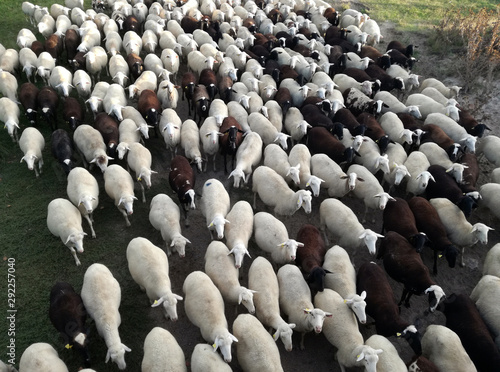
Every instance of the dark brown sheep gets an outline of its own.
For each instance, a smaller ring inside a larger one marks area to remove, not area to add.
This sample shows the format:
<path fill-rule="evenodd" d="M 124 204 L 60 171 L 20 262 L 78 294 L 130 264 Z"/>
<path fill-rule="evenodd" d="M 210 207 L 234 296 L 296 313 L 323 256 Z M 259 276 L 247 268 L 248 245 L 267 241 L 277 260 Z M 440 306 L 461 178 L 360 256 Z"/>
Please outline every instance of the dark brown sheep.
<path fill-rule="evenodd" d="M 67 97 L 64 102 L 63 111 L 63 118 L 68 124 L 71 130 L 75 130 L 77 126 L 82 123 L 85 115 L 84 109 L 80 103 L 76 98 L 71 97 Z"/>
<path fill-rule="evenodd" d="M 56 91 L 51 87 L 47 86 L 40 89 L 37 98 L 37 105 L 41 112 L 41 115 L 44 119 L 50 126 L 53 132 L 58 128 L 57 119 L 57 109 L 59 102 L 59 97 Z"/>
<path fill-rule="evenodd" d="M 38 104 L 37 98 L 39 91 L 38 87 L 32 83 L 26 82 L 21 85 L 19 93 L 19 100 L 23 107 L 25 111 L 26 116 L 32 126 L 37 124 Z"/>
<path fill-rule="evenodd" d="M 183 209 L 185 216 L 185 223 L 188 227 L 188 209 L 195 209 L 195 194 L 194 190 L 195 182 L 195 175 L 188 159 L 180 155 L 176 155 L 172 160 L 170 164 L 169 180 L 169 184 L 172 190 L 177 193 L 180 202 L 183 207 Z"/>
<path fill-rule="evenodd" d="M 161 104 L 156 94 L 153 90 L 145 89 L 140 93 L 138 100 L 138 110 L 144 118 L 148 124 L 156 128 L 159 122 L 162 109 Z"/>
<path fill-rule="evenodd" d="M 338 164 L 344 163 L 351 164 L 356 153 L 352 147 L 346 147 L 325 128 L 321 127 L 310 128 L 308 133 L 307 146 L 312 154 L 323 153 L 328 156 Z"/>
<path fill-rule="evenodd" d="M 107 113 L 102 112 L 96 115 L 94 123 L 94 128 L 100 132 L 107 147 L 107 152 L 110 157 L 114 158 L 116 154 L 116 149 L 118 145 L 119 141 L 119 137 L 118 122 L 114 117 L 107 114 Z"/>
<path fill-rule="evenodd" d="M 68 29 L 65 34 L 64 41 L 67 59 L 68 63 L 73 60 L 78 51 L 77 48 L 80 43 L 81 43 L 81 39 L 79 34 L 76 30 L 72 29 Z"/>
<path fill-rule="evenodd" d="M 224 169 L 227 174 L 227 155 L 232 155 L 231 170 L 234 170 L 234 165 L 236 153 L 238 148 L 243 140 L 243 131 L 241 126 L 238 122 L 234 117 L 229 116 L 224 118 L 221 126 L 219 130 L 223 135 L 220 139 L 220 152 L 224 159 Z"/>
<path fill-rule="evenodd" d="M 317 227 L 309 224 L 305 224 L 298 230 L 296 241 L 304 244 L 297 250 L 296 257 L 296 263 L 306 275 L 306 280 L 312 289 L 321 292 L 324 290 L 324 278 L 328 271 L 322 268 L 326 251 L 326 245 L 321 233 Z"/>
<path fill-rule="evenodd" d="M 136 80 L 141 74 L 144 70 L 144 66 L 143 59 L 138 55 L 134 53 L 131 53 L 126 56 L 126 61 L 129 67 L 132 82 Z"/>

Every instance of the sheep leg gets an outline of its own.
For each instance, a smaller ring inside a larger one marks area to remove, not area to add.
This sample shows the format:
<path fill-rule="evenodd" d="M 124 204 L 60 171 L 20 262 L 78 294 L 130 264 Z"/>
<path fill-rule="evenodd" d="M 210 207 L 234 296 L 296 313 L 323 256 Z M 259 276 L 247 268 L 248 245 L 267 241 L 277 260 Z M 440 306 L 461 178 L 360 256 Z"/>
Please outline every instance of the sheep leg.
<path fill-rule="evenodd" d="M 91 217 L 88 215 L 84 215 L 84 217 L 87 221 L 91 230 L 92 238 L 94 238 L 95 240 L 96 236 L 95 231 L 94 231 Z"/>
<path fill-rule="evenodd" d="M 39 175 L 36 165 L 33 167 L 33 169 L 37 178 L 39 177 Z"/>
<path fill-rule="evenodd" d="M 141 181 L 139 181 L 139 184 L 141 188 L 142 194 L 142 202 L 145 203 L 146 203 L 145 192 L 144 186 L 143 185 Z"/>
<path fill-rule="evenodd" d="M 253 209 L 256 210 L 256 197 L 257 193 L 254 193 L 253 204 Z"/>
<path fill-rule="evenodd" d="M 72 247 L 68 247 L 75 260 L 76 265 L 79 266 L 81 265 L 81 263 L 77 256 L 75 249 Z"/>
<path fill-rule="evenodd" d="M 302 334 L 301 332 L 301 337 L 300 348 L 301 350 L 305 350 L 304 341 L 305 336 L 305 332 L 303 332 Z"/>
<path fill-rule="evenodd" d="M 438 253 L 437 249 L 433 249 L 434 251 L 434 257 L 433 274 L 436 275 L 437 275 L 437 263 Z"/>
<path fill-rule="evenodd" d="M 43 158 L 40 158 L 39 163 L 38 161 L 39 173 L 42 174 L 42 167 L 44 163 L 43 160 Z"/>
<path fill-rule="evenodd" d="M 124 217 L 126 222 L 126 226 L 129 227 L 131 226 L 131 224 L 128 218 L 127 211 L 124 209 L 119 208 L 119 210 L 122 214 Z"/>
<path fill-rule="evenodd" d="M 462 247 L 461 252 L 461 256 L 460 267 L 465 267 L 464 260 L 464 255 L 465 247 Z"/>
<path fill-rule="evenodd" d="M 405 287 L 403 290 L 401 298 L 399 303 L 398 304 L 399 309 L 403 303 L 404 302 L 405 307 L 409 308 L 409 300 L 411 296 L 411 294 L 407 288 Z"/>
<path fill-rule="evenodd" d="M 368 212 L 368 206 L 365 205 L 365 208 L 363 216 L 361 222 L 362 224 L 366 223 L 366 216 Z"/>

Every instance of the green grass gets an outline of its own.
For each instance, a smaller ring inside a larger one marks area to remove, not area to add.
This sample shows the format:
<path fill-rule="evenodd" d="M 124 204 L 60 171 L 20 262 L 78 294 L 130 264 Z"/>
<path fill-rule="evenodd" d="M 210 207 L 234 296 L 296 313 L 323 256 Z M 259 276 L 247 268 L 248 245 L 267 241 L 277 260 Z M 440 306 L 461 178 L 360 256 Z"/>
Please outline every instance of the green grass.
<path fill-rule="evenodd" d="M 378 21 L 390 21 L 395 23 L 400 30 L 409 31 L 425 31 L 433 27 L 438 25 L 446 10 L 456 7 L 465 9 L 478 10 L 484 7 L 493 11 L 499 2 L 492 0 L 454 0 L 445 1 L 435 0 L 409 0 L 405 1 L 399 0 L 365 0 L 360 2 L 366 6 L 366 12 L 374 19 Z"/>

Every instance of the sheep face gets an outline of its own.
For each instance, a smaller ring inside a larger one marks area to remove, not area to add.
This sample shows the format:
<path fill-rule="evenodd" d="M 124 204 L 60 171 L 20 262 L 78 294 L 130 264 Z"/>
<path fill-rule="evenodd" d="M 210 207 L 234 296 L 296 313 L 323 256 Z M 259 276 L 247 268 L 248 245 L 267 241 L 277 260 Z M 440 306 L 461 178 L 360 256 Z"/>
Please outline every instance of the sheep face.
<path fill-rule="evenodd" d="M 244 173 L 241 169 L 237 168 L 236 167 L 230 174 L 228 178 L 233 177 L 234 179 L 233 187 L 238 188 L 240 187 L 240 182 L 242 179 L 245 183 L 246 182 Z"/>
<path fill-rule="evenodd" d="M 292 341 L 293 327 L 294 329 L 296 325 L 293 323 L 291 323 L 286 326 L 280 326 L 274 334 L 273 338 L 276 342 L 279 337 L 283 343 L 285 348 L 288 352 L 292 351 L 293 346 Z"/>
<path fill-rule="evenodd" d="M 312 310 L 310 309 L 305 309 L 303 310 L 307 317 L 310 326 L 315 332 L 316 334 L 321 333 L 325 317 L 332 317 L 332 314 L 317 308 L 316 308 Z"/>
<path fill-rule="evenodd" d="M 70 248 L 75 248 L 78 253 L 82 253 L 84 252 L 83 245 L 83 239 L 86 234 L 87 233 L 81 232 L 79 233 L 70 234 L 67 239 L 65 243 L 66 246 Z"/>
<path fill-rule="evenodd" d="M 363 350 L 357 357 L 356 362 L 361 362 L 364 364 L 366 372 L 376 372 L 377 368 L 376 369 L 376 365 L 379 359 L 378 354 L 380 354 L 384 351 L 381 349 L 374 349 L 368 346 L 364 346 Z"/>
<path fill-rule="evenodd" d="M 441 287 L 440 287 L 436 285 L 431 285 L 430 287 L 426 289 L 424 293 L 428 294 L 429 306 L 429 308 L 430 312 L 434 312 L 442 299 L 446 297 L 444 292 Z"/>
<path fill-rule="evenodd" d="M 421 355 L 422 351 L 421 342 L 421 335 L 413 325 L 409 325 L 407 328 L 400 333 L 397 334 L 398 337 L 402 337 L 407 340 L 411 348 L 412 348 L 416 355 Z"/>
<path fill-rule="evenodd" d="M 133 213 L 133 201 L 138 199 L 134 196 L 124 196 L 119 199 L 117 206 L 125 211 L 127 215 L 132 215 Z"/>
<path fill-rule="evenodd" d="M 229 223 L 229 221 L 225 219 L 220 215 L 216 215 L 213 220 L 208 226 L 208 227 L 211 231 L 215 230 L 218 239 L 222 239 L 224 236 L 224 227 L 225 223 Z"/>
<path fill-rule="evenodd" d="M 354 313 L 358 319 L 361 324 L 365 324 L 366 322 L 366 300 L 365 302 L 366 295 L 366 291 L 363 291 L 360 296 L 356 294 L 345 300 L 344 301 L 350 308 Z"/>
<path fill-rule="evenodd" d="M 369 229 L 367 229 L 363 231 L 363 232 L 359 237 L 359 239 L 363 239 L 365 244 L 366 245 L 368 249 L 370 254 L 373 255 L 376 253 L 376 242 L 378 238 L 383 238 L 384 236 L 380 234 L 378 234 Z"/>
<path fill-rule="evenodd" d="M 254 314 L 255 312 L 255 306 L 253 300 L 253 294 L 257 292 L 256 291 L 245 289 L 247 288 L 241 288 L 238 299 L 238 304 L 243 304 L 250 314 Z"/>
<path fill-rule="evenodd" d="M 223 336 L 217 336 L 213 345 L 214 351 L 215 352 L 219 347 L 220 349 L 222 354 L 225 362 L 230 363 L 232 359 L 231 350 L 231 346 L 233 342 L 238 342 L 237 338 L 228 332 L 228 334 Z"/>
<path fill-rule="evenodd" d="M 126 142 L 122 142 L 120 143 L 119 143 L 116 150 L 117 150 L 118 156 L 119 159 L 122 160 L 129 149 L 128 144 L 124 143 Z"/>
<path fill-rule="evenodd" d="M 251 259 L 251 257 L 246 247 L 242 244 L 236 244 L 231 250 L 228 254 L 232 254 L 234 255 L 235 263 L 235 267 L 239 269 L 242 265 L 243 259 L 245 255 L 245 254 L 249 256 Z"/>
<path fill-rule="evenodd" d="M 33 155 L 24 156 L 21 160 L 22 163 L 23 159 L 26 163 L 29 170 L 34 170 L 34 165 L 38 158 L 36 155 L 32 154 Z"/>
<path fill-rule="evenodd" d="M 173 238 L 171 243 L 167 250 L 170 256 L 173 250 L 174 251 L 178 253 L 180 258 L 184 258 L 185 256 L 185 249 L 186 243 L 192 244 L 189 240 L 182 236 L 178 236 Z"/>
<path fill-rule="evenodd" d="M 169 319 L 173 321 L 178 321 L 177 310 L 177 302 L 183 300 L 181 296 L 174 294 L 166 295 L 161 297 L 158 301 L 154 301 L 151 307 L 155 307 L 163 305 L 163 309 L 164 315 L 167 320 Z"/>
<path fill-rule="evenodd" d="M 93 201 L 97 200 L 96 199 L 95 197 L 86 195 L 88 196 L 86 196 L 81 198 L 79 202 L 79 206 L 83 206 L 87 214 L 91 214 L 93 211 Z"/>
<path fill-rule="evenodd" d="M 378 206 L 380 210 L 384 210 L 389 200 L 394 201 L 395 199 L 385 192 L 384 192 L 382 193 L 381 193 L 374 195 L 374 198 L 379 198 L 379 201 Z"/>
<path fill-rule="evenodd" d="M 132 350 L 123 344 L 119 344 L 121 345 L 114 345 L 108 348 L 108 349 L 105 361 L 107 363 L 110 359 L 117 364 L 117 365 L 120 370 L 124 370 L 126 368 L 125 357 L 124 359 L 125 353 L 125 352 L 129 352 Z"/>
<path fill-rule="evenodd" d="M 313 195 L 313 196 L 318 197 L 320 192 L 320 186 L 323 181 L 324 183 L 324 180 L 320 179 L 321 178 L 315 176 L 311 176 L 311 178 L 307 181 L 306 186 L 307 187 L 311 187 Z"/>
<path fill-rule="evenodd" d="M 446 259 L 450 268 L 454 268 L 456 264 L 456 260 L 459 253 L 458 249 L 454 246 L 453 245 L 449 245 L 444 248 L 442 253 Z"/>
<path fill-rule="evenodd" d="M 312 200 L 311 192 L 308 190 L 300 190 L 296 193 L 298 194 L 297 207 L 297 211 L 301 206 L 307 214 L 311 213 L 312 208 L 311 204 Z"/>
<path fill-rule="evenodd" d="M 396 186 L 399 185 L 406 176 L 411 176 L 406 167 L 407 166 L 401 165 L 397 165 L 397 163 L 393 171 L 394 175 L 394 179 L 395 179 L 394 183 Z"/>
<path fill-rule="evenodd" d="M 474 223 L 472 230 L 472 234 L 474 234 L 475 239 L 473 239 L 477 242 L 479 242 L 482 244 L 487 244 L 488 240 L 488 231 L 493 229 L 481 223 L 476 223 L 475 225 Z"/>

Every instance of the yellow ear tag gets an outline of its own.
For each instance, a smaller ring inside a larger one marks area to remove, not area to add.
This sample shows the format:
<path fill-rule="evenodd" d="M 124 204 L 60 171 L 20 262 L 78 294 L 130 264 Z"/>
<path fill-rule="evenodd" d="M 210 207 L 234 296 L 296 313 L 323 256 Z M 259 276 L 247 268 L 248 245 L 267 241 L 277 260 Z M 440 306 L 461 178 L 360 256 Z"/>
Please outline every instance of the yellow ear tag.
<path fill-rule="evenodd" d="M 217 348 L 217 347 L 215 343 L 211 346 L 215 349 Z"/>
<path fill-rule="evenodd" d="M 347 303 L 347 300 L 344 299 L 344 303 Z"/>
<path fill-rule="evenodd" d="M 158 302 L 156 299 L 154 302 L 155 306 Z"/>
<path fill-rule="evenodd" d="M 72 347 L 72 345 L 68 344 L 66 344 L 65 347 L 67 349 L 71 349 Z"/>
<path fill-rule="evenodd" d="M 140 182 L 141 180 L 140 176 L 137 180 Z"/>
<path fill-rule="evenodd" d="M 310 309 L 306 308 L 305 310 L 309 312 L 310 311 L 312 311 Z"/>
<path fill-rule="evenodd" d="M 441 258 L 444 256 L 442 255 L 437 256 L 440 258 Z"/>
<path fill-rule="evenodd" d="M 402 336 L 400 335 L 402 334 L 398 332 L 396 335 L 398 337 Z"/>
<path fill-rule="evenodd" d="M 356 359 L 359 359 L 360 355 L 359 353 L 356 357 Z"/>

